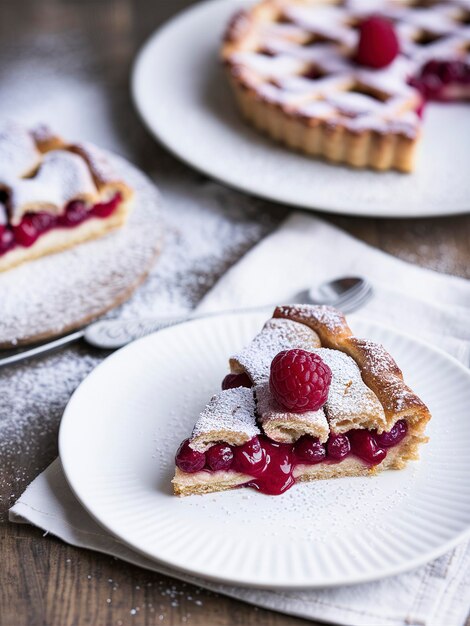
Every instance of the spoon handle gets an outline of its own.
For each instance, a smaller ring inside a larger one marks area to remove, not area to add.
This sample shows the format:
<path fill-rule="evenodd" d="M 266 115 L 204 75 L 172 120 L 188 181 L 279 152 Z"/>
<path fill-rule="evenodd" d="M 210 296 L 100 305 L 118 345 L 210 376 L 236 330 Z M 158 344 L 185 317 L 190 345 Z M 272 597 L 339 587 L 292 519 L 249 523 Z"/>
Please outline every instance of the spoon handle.
<path fill-rule="evenodd" d="M 151 318 L 108 320 L 99 321 L 89 326 L 85 331 L 84 339 L 90 344 L 96 347 L 104 349 L 116 349 L 122 347 L 135 340 L 162 329 L 182 323 L 187 321 L 226 314 L 234 313 L 255 312 L 272 308 L 276 305 L 266 305 L 262 306 L 246 308 L 242 309 L 219 311 L 197 314 L 186 314 L 178 316 L 166 316 Z"/>
<path fill-rule="evenodd" d="M 90 344 L 96 347 L 110 350 L 120 348 L 135 340 L 162 329 L 191 320 L 236 313 L 259 312 L 276 308 L 277 303 L 260 306 L 191 314 L 186 314 L 178 316 L 166 316 L 151 318 L 108 320 L 99 321 L 92 324 L 85 330 L 84 338 Z M 361 293 L 353 293 L 349 298 L 345 298 L 339 303 L 339 307 L 345 314 L 361 306 L 370 294 L 371 289 L 368 285 Z M 290 304 L 300 303 L 298 299 L 297 302 L 290 302 Z"/>
<path fill-rule="evenodd" d="M 173 316 L 168 316 L 156 318 L 120 320 L 105 320 L 96 322 L 83 329 L 49 342 L 0 359 L 0 368 L 16 364 L 52 352 L 84 338 L 90 344 L 98 348 L 110 350 L 117 349 L 152 332 L 190 320 L 237 312 L 254 312 L 272 308 L 276 305 L 266 305 L 266 306 L 189 315 Z"/>
<path fill-rule="evenodd" d="M 65 336 L 58 339 L 12 355 L 4 358 L 0 359 L 0 368 L 6 366 L 15 364 L 56 350 L 79 340 L 84 336 L 85 330 L 81 330 Z"/>
<path fill-rule="evenodd" d="M 264 311 L 275 308 L 278 304 L 260 306 L 202 313 L 185 314 L 177 316 L 163 316 L 155 318 L 150 318 L 115 320 L 104 320 L 93 323 L 86 328 L 48 343 L 40 345 L 28 350 L 0 359 L 0 367 L 14 364 L 53 351 L 83 338 L 90 344 L 98 348 L 110 350 L 116 349 L 153 332 L 187 321 L 226 314 Z M 362 306 L 369 299 L 373 292 L 372 286 L 364 280 L 360 288 L 352 289 L 334 304 L 346 314 Z M 312 297 L 303 292 L 296 297 L 296 301 L 289 304 L 305 302 L 314 303 Z"/>

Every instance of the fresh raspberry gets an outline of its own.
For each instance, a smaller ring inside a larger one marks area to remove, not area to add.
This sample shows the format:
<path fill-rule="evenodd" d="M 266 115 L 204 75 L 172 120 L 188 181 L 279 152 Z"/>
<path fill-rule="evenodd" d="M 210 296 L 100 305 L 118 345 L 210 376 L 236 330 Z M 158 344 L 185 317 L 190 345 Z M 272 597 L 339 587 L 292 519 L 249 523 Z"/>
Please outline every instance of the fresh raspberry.
<path fill-rule="evenodd" d="M 371 465 L 376 465 L 382 462 L 387 455 L 386 451 L 378 445 L 372 433 L 371 433 L 366 430 L 355 429 L 348 432 L 348 436 L 351 446 L 352 452 L 367 463 Z"/>
<path fill-rule="evenodd" d="M 88 212 L 85 203 L 79 200 L 74 200 L 67 205 L 65 213 L 59 217 L 59 225 L 65 227 L 73 227 L 83 222 L 88 216 Z"/>
<path fill-rule="evenodd" d="M 267 456 L 265 448 L 261 446 L 260 439 L 256 436 L 240 446 L 234 446 L 233 451 L 234 456 L 233 463 L 233 470 L 253 476 L 257 476 L 265 471 L 270 459 Z"/>
<path fill-rule="evenodd" d="M 345 434 L 331 434 L 328 440 L 327 445 L 327 452 L 328 456 L 338 461 L 343 460 L 349 454 L 351 450 L 351 446 L 350 442 L 348 438 Z"/>
<path fill-rule="evenodd" d="M 221 444 L 216 444 L 209 448 L 206 453 L 206 463 L 210 469 L 214 471 L 221 470 L 226 470 L 230 469 L 234 457 L 232 449 L 229 445 L 223 443 Z"/>
<path fill-rule="evenodd" d="M 324 460 L 326 455 L 325 447 L 319 442 L 318 438 L 312 437 L 308 435 L 304 435 L 296 441 L 294 448 L 294 452 L 297 459 L 298 460 L 303 463 L 314 464 L 318 463 Z"/>
<path fill-rule="evenodd" d="M 12 230 L 4 226 L 0 226 L 0 255 L 8 251 L 15 245 L 15 241 L 14 236 Z"/>
<path fill-rule="evenodd" d="M 405 420 L 399 420 L 392 428 L 390 431 L 379 434 L 375 433 L 374 437 L 377 443 L 381 447 L 392 447 L 396 445 L 402 441 L 406 435 L 408 431 L 408 426 Z"/>
<path fill-rule="evenodd" d="M 318 355 L 299 349 L 293 349 L 281 352 L 274 358 L 271 364 L 270 383 L 270 389 L 274 397 L 282 406 L 288 410 L 300 413 L 308 411 L 315 411 L 321 408 L 326 402 L 332 375 L 330 369 Z"/>
<path fill-rule="evenodd" d="M 175 458 L 175 462 L 178 468 L 187 473 L 194 473 L 203 469 L 206 462 L 206 455 L 203 453 L 192 449 L 189 444 L 189 439 L 187 439 L 182 442 L 177 451 Z"/>
<path fill-rule="evenodd" d="M 33 219 L 30 215 L 26 215 L 22 220 L 19 225 L 13 227 L 13 231 L 16 242 L 25 247 L 29 247 L 34 244 L 38 237 L 39 233 L 34 223 Z"/>
<path fill-rule="evenodd" d="M 359 64 L 375 68 L 382 68 L 388 66 L 396 57 L 399 51 L 399 44 L 397 36 L 391 23 L 385 19 L 377 16 L 373 16 L 366 19 L 360 23 L 359 28 L 360 33 L 356 59 Z"/>

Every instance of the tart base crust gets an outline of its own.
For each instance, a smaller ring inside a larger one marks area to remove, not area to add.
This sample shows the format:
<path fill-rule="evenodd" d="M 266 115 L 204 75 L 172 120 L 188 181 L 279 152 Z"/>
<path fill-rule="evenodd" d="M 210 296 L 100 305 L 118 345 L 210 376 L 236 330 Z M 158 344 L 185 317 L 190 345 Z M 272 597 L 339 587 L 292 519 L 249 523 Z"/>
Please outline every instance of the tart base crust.
<path fill-rule="evenodd" d="M 126 221 L 131 208 L 131 199 L 121 202 L 109 218 L 91 218 L 73 228 L 55 228 L 39 237 L 37 241 L 30 247 L 24 247 L 18 246 L 0 257 L 0 272 L 8 270 L 21 264 L 53 253 L 60 252 L 81 243 L 98 238 L 122 226 Z"/>
<path fill-rule="evenodd" d="M 254 91 L 238 82 L 231 76 L 231 83 L 240 111 L 247 122 L 274 140 L 287 146 L 291 149 L 336 164 L 343 164 L 356 168 L 370 168 L 378 171 L 397 170 L 404 173 L 410 173 L 414 168 L 415 156 L 420 137 L 419 132 L 416 137 L 393 133 L 381 133 L 371 130 L 364 130 L 360 132 L 354 132 L 338 124 L 332 125 L 320 119 L 305 119 L 298 115 L 290 114 L 278 105 L 266 102 Z"/>

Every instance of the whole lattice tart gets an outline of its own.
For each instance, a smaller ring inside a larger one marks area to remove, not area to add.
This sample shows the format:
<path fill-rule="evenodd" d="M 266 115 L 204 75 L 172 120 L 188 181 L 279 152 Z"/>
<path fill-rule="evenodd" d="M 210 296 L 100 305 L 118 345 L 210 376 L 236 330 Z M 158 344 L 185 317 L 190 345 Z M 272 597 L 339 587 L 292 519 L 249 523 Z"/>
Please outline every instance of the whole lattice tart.
<path fill-rule="evenodd" d="M 366 0 L 266 0 L 251 8 L 237 13 L 229 24 L 223 43 L 222 54 L 242 114 L 255 127 L 293 149 L 337 163 L 344 163 L 359 168 L 371 167 L 377 170 L 396 169 L 407 173 L 414 168 L 415 150 L 420 138 L 423 107 L 426 100 L 461 100 L 470 98 L 470 0 L 431 1 L 390 0 L 379 3 Z"/>
<path fill-rule="evenodd" d="M 124 224 L 127 216 L 133 192 L 114 171 L 105 154 L 93 145 L 84 143 L 67 143 L 44 126 L 29 130 L 14 121 L 1 121 L 0 126 L 0 272 L 44 255 L 59 251 L 100 236 Z"/>
<path fill-rule="evenodd" d="M 182 443 L 176 454 L 176 472 L 173 480 L 174 492 L 178 495 L 201 494 L 249 485 L 267 494 L 281 494 L 296 482 L 335 477 L 371 475 L 385 469 L 402 469 L 408 461 L 417 459 L 419 445 L 428 440 L 423 433 L 431 415 L 423 402 L 404 382 L 401 370 L 383 346 L 354 336 L 341 313 L 333 308 L 304 305 L 277 307 L 273 316 L 248 346 L 230 359 L 230 372 L 223 381 L 221 392 L 213 397 L 196 422 L 191 437 Z"/>

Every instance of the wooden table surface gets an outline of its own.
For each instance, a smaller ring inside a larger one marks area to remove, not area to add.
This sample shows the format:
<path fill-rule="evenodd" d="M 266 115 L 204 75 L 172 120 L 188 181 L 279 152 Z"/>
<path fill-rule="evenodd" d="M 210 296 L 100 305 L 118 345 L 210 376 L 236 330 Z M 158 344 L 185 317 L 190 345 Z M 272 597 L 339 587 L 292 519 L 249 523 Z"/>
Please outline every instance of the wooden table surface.
<path fill-rule="evenodd" d="M 188 4 L 185 0 L 162 2 L 146 0 L 4 0 L 0 4 L 0 114 L 14 116 L 18 113 L 27 121 L 51 120 L 51 107 L 56 111 L 58 126 L 73 127 L 108 147 L 119 149 L 146 171 L 175 172 L 182 177 L 196 176 L 163 151 L 146 133 L 133 110 L 128 91 L 128 79 L 131 62 L 143 41 L 161 22 Z M 110 557 L 70 547 L 32 527 L 5 523 L 0 525 L 0 626 L 144 625 L 157 624 L 292 626 L 304 621 L 253 607 L 120 562 Z M 470 216 L 450 217 L 440 219 L 390 220 L 348 218 L 330 216 L 331 220 L 365 241 L 407 260 L 448 273 L 470 277 Z M 6 511 L 31 479 L 56 456 L 56 431 L 34 449 L 25 444 L 7 465 L 0 465 L 0 512 L 6 520 Z M 279 219 L 286 214 L 286 209 L 266 203 L 264 207 Z"/>

